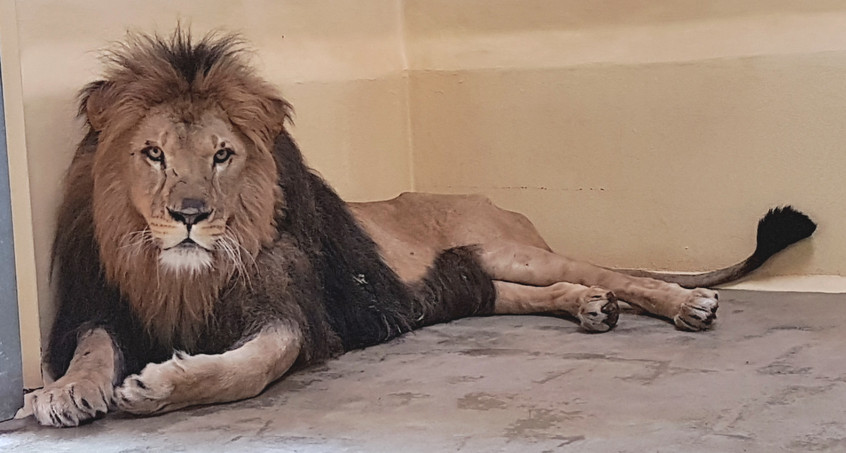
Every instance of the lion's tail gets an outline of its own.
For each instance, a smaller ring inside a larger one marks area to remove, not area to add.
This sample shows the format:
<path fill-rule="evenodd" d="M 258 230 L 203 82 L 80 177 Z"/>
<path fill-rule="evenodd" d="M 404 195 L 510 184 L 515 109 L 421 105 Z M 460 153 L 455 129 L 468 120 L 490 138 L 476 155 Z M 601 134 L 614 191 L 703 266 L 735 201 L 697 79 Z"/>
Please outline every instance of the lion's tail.
<path fill-rule="evenodd" d="M 634 276 L 643 277 L 648 277 L 679 284 L 684 287 L 710 287 L 737 280 L 747 275 L 759 267 L 772 256 L 789 246 L 812 235 L 817 226 L 808 216 L 790 206 L 772 209 L 759 221 L 757 235 L 757 246 L 753 254 L 740 263 L 718 270 L 694 274 L 663 273 L 632 269 L 614 269 L 615 271 Z"/>

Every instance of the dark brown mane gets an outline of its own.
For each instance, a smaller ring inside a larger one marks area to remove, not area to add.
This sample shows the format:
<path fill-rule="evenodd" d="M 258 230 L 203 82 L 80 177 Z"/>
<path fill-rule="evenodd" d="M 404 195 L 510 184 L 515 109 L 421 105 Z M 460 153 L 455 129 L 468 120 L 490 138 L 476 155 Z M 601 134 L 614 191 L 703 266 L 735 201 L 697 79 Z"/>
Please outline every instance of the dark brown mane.
<path fill-rule="evenodd" d="M 71 360 L 78 335 L 93 326 L 104 326 L 113 335 L 126 362 L 124 372 L 136 372 L 147 363 L 166 360 L 175 349 L 208 354 L 220 353 L 253 334 L 272 319 L 294 324 L 306 337 L 298 360 L 309 364 L 347 350 L 377 344 L 418 327 L 470 314 L 491 312 L 494 294 L 493 283 L 477 262 L 473 249 L 449 250 L 436 260 L 426 277 L 411 288 L 383 261 L 379 249 L 331 187 L 306 166 L 299 148 L 282 126 L 289 115 L 289 105 L 247 67 L 238 37 L 207 37 L 193 45 L 190 36 L 179 30 L 170 38 L 130 35 L 125 43 L 108 54 L 105 79 L 88 85 L 81 94 L 81 112 L 90 126 L 69 170 L 54 248 L 59 310 L 51 335 L 48 361 L 54 377 L 63 374 Z M 148 227 L 147 219 L 134 207 L 125 172 L 135 127 L 166 105 L 165 111 L 197 116 L 204 112 L 223 113 L 251 150 L 240 177 L 241 187 L 225 196 L 235 198 L 243 214 L 228 217 L 226 228 L 232 230 L 242 248 L 255 260 L 248 282 L 238 280 L 231 263 L 215 261 L 210 268 L 191 274 L 165 274 L 152 247 L 126 247 L 127 239 Z"/>
<path fill-rule="evenodd" d="M 106 67 L 103 80 L 91 83 L 81 92 L 80 113 L 85 117 L 97 140 L 83 143 L 70 171 L 69 185 L 90 185 L 90 191 L 69 190 L 65 195 L 67 204 L 76 197 L 89 197 L 75 204 L 90 203 L 101 262 L 107 279 L 129 299 L 141 321 L 164 344 L 190 349 L 209 318 L 221 290 L 237 271 L 230 262 L 220 261 L 209 271 L 175 277 L 160 270 L 154 247 L 128 247 L 128 238 L 139 235 L 146 227 L 145 221 L 131 205 L 121 152 L 132 129 L 155 107 L 164 104 L 179 104 L 184 115 L 198 117 L 209 107 L 224 111 L 227 120 L 269 160 L 274 138 L 281 132 L 290 110 L 289 104 L 280 98 L 275 90 L 255 74 L 247 64 L 242 40 L 236 35 L 207 35 L 195 44 L 189 32 L 178 29 L 169 37 L 129 34 L 123 42 L 105 54 Z M 250 179 L 260 182 L 250 186 L 255 193 L 241 194 L 244 213 L 231 226 L 243 249 L 254 258 L 262 246 L 275 237 L 274 215 L 280 196 L 275 187 L 276 177 L 275 168 L 254 166 L 250 169 Z M 94 181 L 80 182 L 88 177 Z"/>

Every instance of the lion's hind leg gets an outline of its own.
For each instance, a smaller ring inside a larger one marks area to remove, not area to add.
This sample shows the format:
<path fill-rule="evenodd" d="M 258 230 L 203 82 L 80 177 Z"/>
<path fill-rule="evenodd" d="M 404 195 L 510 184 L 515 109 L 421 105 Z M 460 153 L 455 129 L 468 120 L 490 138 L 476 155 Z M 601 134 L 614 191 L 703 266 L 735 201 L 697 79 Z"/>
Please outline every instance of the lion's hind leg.
<path fill-rule="evenodd" d="M 537 287 L 502 281 L 494 281 L 496 291 L 495 314 L 529 314 L 546 313 L 557 314 L 564 313 L 578 319 L 585 330 L 593 332 L 606 332 L 616 325 L 619 314 L 619 307 L 616 298 L 612 292 L 598 287 L 591 287 L 563 282 L 558 282 L 548 286 Z"/>
<path fill-rule="evenodd" d="M 536 286 L 554 285 L 560 282 L 569 282 L 587 286 L 597 286 L 611 290 L 620 299 L 649 313 L 671 319 L 679 329 L 695 331 L 709 329 L 715 320 L 718 307 L 718 292 L 704 288 L 684 288 L 676 284 L 647 278 L 629 276 L 586 263 L 573 260 L 537 247 L 511 242 L 493 241 L 481 246 L 480 261 L 483 267 L 494 279 Z"/>
<path fill-rule="evenodd" d="M 170 360 L 157 364 L 149 364 L 139 374 L 127 377 L 121 386 L 115 390 L 115 403 L 122 411 L 145 415 L 163 413 L 190 406 L 234 401 L 256 396 L 269 384 L 281 377 L 293 365 L 299 354 L 303 337 L 298 329 L 282 323 L 266 327 L 242 345 L 221 354 L 211 355 L 188 355 L 177 352 Z"/>

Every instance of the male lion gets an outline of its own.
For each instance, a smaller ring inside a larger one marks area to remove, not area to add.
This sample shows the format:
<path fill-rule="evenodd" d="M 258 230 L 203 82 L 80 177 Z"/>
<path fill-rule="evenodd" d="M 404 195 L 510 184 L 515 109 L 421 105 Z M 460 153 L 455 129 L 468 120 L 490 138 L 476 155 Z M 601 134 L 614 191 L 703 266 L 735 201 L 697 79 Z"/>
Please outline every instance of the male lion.
<path fill-rule="evenodd" d="M 135 414 L 157 414 L 193 405 L 232 401 L 254 396 L 293 367 L 311 364 L 353 349 L 381 343 L 417 328 L 472 315 L 548 313 L 574 316 L 586 331 L 601 332 L 611 329 L 618 320 L 618 298 L 687 330 L 703 330 L 712 324 L 718 304 L 716 291 L 700 288 L 736 279 L 761 265 L 771 255 L 814 232 L 815 223 L 790 207 L 771 211 L 759 224 L 758 247 L 749 259 L 728 269 L 695 275 L 629 275 L 570 260 L 552 252 L 528 220 L 518 214 L 499 209 L 483 197 L 404 194 L 390 201 L 345 204 L 321 178 L 310 171 L 285 127 L 291 107 L 244 62 L 238 37 L 210 35 L 194 44 L 187 32 L 178 30 L 169 38 L 134 34 L 109 55 L 104 79 L 83 88 L 79 114 L 86 119 L 87 133 L 77 149 L 67 177 L 53 252 L 59 307 L 46 358 L 49 372 L 59 379 L 28 395 L 22 416 L 31 412 L 42 425 L 75 426 L 116 408 Z"/>

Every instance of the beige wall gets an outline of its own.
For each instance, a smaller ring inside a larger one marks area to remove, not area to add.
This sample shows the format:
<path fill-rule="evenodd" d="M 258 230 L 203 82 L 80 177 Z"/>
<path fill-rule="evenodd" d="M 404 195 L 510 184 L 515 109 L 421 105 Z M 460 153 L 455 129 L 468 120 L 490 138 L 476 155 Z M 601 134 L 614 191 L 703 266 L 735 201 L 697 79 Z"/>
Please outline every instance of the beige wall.
<path fill-rule="evenodd" d="M 182 1 L 0 0 L 0 29 L 9 115 L 19 114 L 10 123 L 16 204 L 16 239 L 25 246 L 19 249 L 23 321 L 37 324 L 38 304 L 44 329 L 53 321 L 48 276 L 49 251 L 61 179 L 82 130 L 75 118 L 75 91 L 98 75 L 97 50 L 122 37 L 125 29 L 168 33 L 179 19 L 199 34 L 215 28 L 242 32 L 256 49 L 255 65 L 297 108 L 295 133 L 308 159 L 348 200 L 388 198 L 403 190 L 487 193 L 503 206 L 528 213 L 556 249 L 606 265 L 691 271 L 728 264 L 752 251 L 755 220 L 770 206 L 791 202 L 811 214 L 823 225 L 814 240 L 797 246 L 768 266 L 764 274 L 846 274 L 846 240 L 836 233 L 846 230 L 846 205 L 839 202 L 846 144 L 846 5 L 841 1 L 752 0 L 609 1 L 551 0 L 246 0 Z M 26 340 L 32 350 L 39 342 L 30 324 Z"/>
<path fill-rule="evenodd" d="M 528 213 L 556 250 L 606 265 L 692 271 L 730 264 L 752 252 L 756 219 L 771 206 L 790 202 L 813 215 L 822 225 L 813 241 L 798 245 L 766 267 L 764 274 L 846 274 L 846 240 L 846 205 L 840 201 L 846 157 L 846 3 L 830 1 L 617 1 L 597 2 L 542 0 L 407 0 L 404 12 L 411 85 L 412 128 L 416 190 L 443 192 L 484 191 L 504 206 Z"/>

